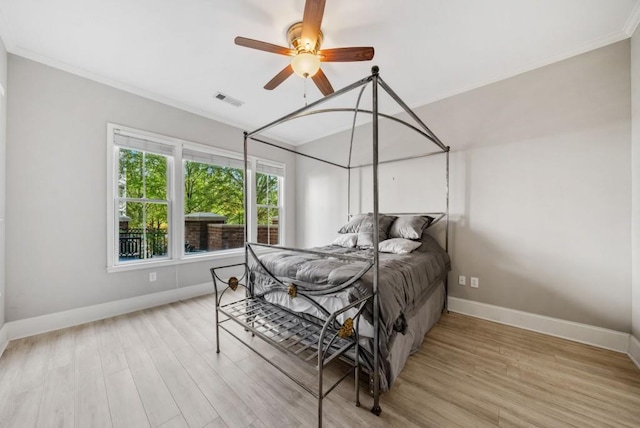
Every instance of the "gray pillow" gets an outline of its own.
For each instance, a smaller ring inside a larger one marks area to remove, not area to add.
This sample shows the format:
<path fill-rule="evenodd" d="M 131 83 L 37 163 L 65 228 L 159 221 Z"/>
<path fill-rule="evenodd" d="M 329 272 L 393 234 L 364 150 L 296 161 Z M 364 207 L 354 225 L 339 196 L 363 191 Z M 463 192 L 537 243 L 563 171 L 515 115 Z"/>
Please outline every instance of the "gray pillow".
<path fill-rule="evenodd" d="M 356 246 L 357 240 L 357 233 L 347 233 L 345 234 L 341 234 L 333 241 L 331 245 L 335 246 L 339 246 L 347 248 L 352 248 Z"/>
<path fill-rule="evenodd" d="M 350 221 L 339 229 L 338 233 L 342 234 L 347 233 L 358 233 L 359 230 L 363 221 L 367 218 L 367 214 L 358 214 L 353 216 Z"/>
<path fill-rule="evenodd" d="M 389 238 L 401 238 L 413 240 L 418 240 L 421 238 L 422 232 L 434 219 L 428 216 L 400 216 L 394 221 L 389 230 Z"/>
<path fill-rule="evenodd" d="M 422 242 L 399 238 L 393 238 L 385 240 L 379 243 L 379 251 L 386 253 L 402 254 L 406 254 L 410 253 L 422 245 Z"/>
<path fill-rule="evenodd" d="M 373 214 L 369 213 L 361 224 L 358 233 L 357 246 L 361 248 L 372 248 L 374 245 L 374 239 L 373 235 L 374 229 L 374 221 Z M 387 216 L 379 213 L 379 241 L 385 241 L 388 237 L 388 231 L 390 226 L 397 217 L 393 216 Z"/>

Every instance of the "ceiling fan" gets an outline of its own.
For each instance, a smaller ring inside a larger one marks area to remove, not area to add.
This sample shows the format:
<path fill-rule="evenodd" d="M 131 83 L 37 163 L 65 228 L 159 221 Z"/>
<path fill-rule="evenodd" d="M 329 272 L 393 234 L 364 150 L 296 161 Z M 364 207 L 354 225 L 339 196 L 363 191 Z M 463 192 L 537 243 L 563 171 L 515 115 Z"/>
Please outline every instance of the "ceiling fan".
<path fill-rule="evenodd" d="M 334 92 L 330 82 L 320 67 L 322 62 L 342 62 L 365 61 L 371 60 L 374 55 L 374 47 L 352 47 L 320 50 L 323 39 L 323 34 L 320 28 L 323 16 L 326 0 L 306 0 L 302 22 L 292 24 L 287 31 L 287 37 L 290 47 L 288 48 L 257 40 L 240 37 L 235 37 L 235 44 L 250 48 L 292 57 L 291 62 L 263 87 L 268 90 L 272 90 L 294 73 L 305 78 L 311 77 L 318 89 L 326 96 Z"/>

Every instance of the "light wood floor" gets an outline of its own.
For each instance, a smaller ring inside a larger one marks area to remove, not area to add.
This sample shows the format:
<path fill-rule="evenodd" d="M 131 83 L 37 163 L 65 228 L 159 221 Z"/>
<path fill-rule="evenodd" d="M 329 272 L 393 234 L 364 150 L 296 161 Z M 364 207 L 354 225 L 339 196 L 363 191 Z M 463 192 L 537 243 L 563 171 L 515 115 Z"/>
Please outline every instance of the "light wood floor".
<path fill-rule="evenodd" d="M 208 296 L 12 342 L 0 360 L 0 426 L 25 428 L 33 426 L 120 427 L 262 427 L 315 426 L 316 400 L 225 333 L 221 333 L 221 354 L 215 353 L 215 328 L 213 322 L 213 297 Z M 446 314 L 429 334 L 420 352 L 410 358 L 398 382 L 381 398 L 382 414 L 379 418 L 370 413 L 371 397 L 361 393 L 362 408 L 352 406 L 353 382 L 345 382 L 325 401 L 325 426 L 421 427 L 428 426 L 513 426 L 640 427 L 640 370 L 624 355 L 456 314 Z M 277 351 L 266 347 L 273 359 L 285 358 Z"/>

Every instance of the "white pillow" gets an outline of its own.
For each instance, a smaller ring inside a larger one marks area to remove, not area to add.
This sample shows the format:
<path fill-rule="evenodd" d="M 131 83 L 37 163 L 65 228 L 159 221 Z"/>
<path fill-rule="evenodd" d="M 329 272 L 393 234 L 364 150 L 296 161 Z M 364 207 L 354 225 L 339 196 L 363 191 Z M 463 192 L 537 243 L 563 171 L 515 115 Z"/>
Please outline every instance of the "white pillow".
<path fill-rule="evenodd" d="M 379 251 L 386 253 L 402 254 L 406 254 L 410 253 L 419 247 L 422 243 L 419 241 L 413 241 L 408 239 L 398 238 L 391 238 L 393 239 L 388 239 L 379 243 Z"/>
<path fill-rule="evenodd" d="M 331 245 L 344 247 L 347 248 L 352 248 L 356 246 L 358 235 L 358 233 L 345 233 L 339 235 L 332 243 Z"/>

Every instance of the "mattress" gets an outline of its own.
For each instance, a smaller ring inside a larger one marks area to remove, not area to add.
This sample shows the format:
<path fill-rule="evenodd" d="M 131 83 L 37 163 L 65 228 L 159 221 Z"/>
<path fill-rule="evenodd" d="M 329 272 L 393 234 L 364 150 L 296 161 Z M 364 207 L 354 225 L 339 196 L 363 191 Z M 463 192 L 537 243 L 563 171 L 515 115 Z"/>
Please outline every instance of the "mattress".
<path fill-rule="evenodd" d="M 449 256 L 430 235 L 423 234 L 421 247 L 409 254 L 393 254 L 379 253 L 379 271 L 378 282 L 380 317 L 379 322 L 380 341 L 379 346 L 383 390 L 393 383 L 391 350 L 399 335 L 413 334 L 410 329 L 410 321 L 419 315 L 438 287 L 445 279 L 450 268 Z M 312 287 L 314 292 L 321 293 L 325 290 L 333 290 L 350 279 L 365 266 L 367 262 L 337 259 L 331 255 L 352 255 L 372 257 L 372 250 L 354 249 L 332 246 L 313 248 L 326 256 L 290 251 L 275 252 L 260 256 L 260 262 L 269 272 L 284 283 L 300 281 Z M 266 293 L 264 299 L 299 312 L 322 318 L 326 318 L 312 303 L 303 298 L 291 298 L 284 290 L 272 291 L 280 286 L 258 265 L 251 272 L 255 295 Z M 373 282 L 372 268 L 352 285 L 342 290 L 315 296 L 312 298 L 330 313 L 352 302 L 372 294 Z M 373 338 L 373 301 L 366 305 L 357 327 L 360 334 L 365 337 Z M 345 318 L 354 316 L 357 310 L 353 309 L 337 318 L 342 323 Z M 363 359 L 372 362 L 364 352 Z"/>

